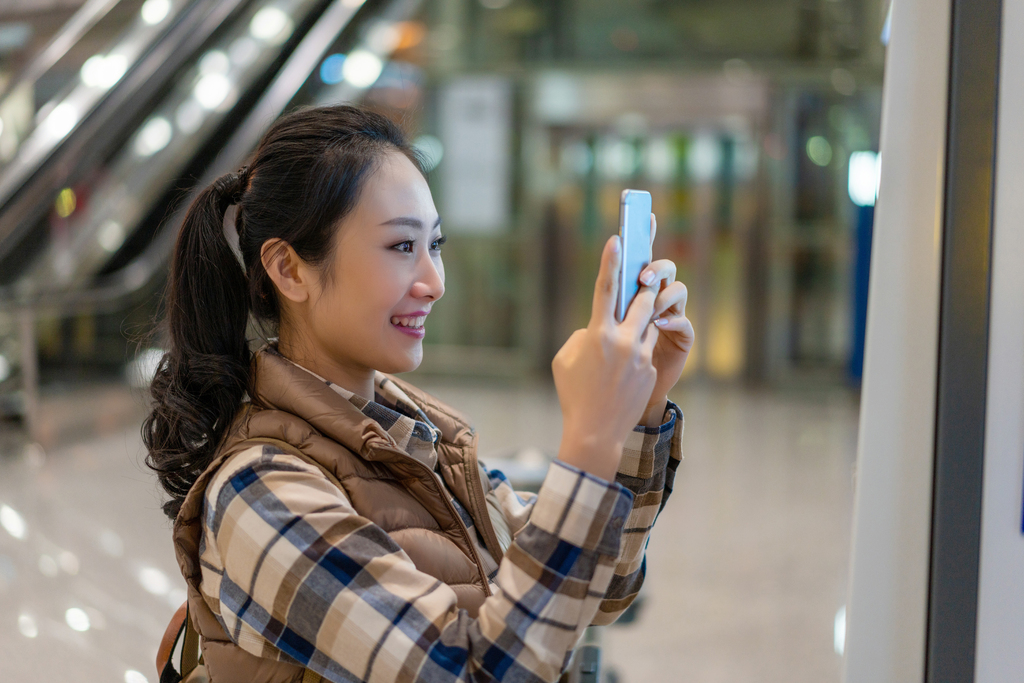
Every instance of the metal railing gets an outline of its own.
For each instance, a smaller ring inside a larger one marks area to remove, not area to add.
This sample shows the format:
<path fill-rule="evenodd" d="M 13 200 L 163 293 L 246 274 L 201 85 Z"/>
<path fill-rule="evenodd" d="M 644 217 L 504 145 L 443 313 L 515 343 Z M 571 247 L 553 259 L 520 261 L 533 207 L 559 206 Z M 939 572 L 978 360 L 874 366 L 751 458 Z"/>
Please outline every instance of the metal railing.
<path fill-rule="evenodd" d="M 33 84 L 54 67 L 88 31 L 104 19 L 108 14 L 121 0 L 87 0 L 72 16 L 47 44 L 25 67 L 0 90 L 0 104 L 4 101 L 11 92 L 18 90 L 28 84 Z"/>

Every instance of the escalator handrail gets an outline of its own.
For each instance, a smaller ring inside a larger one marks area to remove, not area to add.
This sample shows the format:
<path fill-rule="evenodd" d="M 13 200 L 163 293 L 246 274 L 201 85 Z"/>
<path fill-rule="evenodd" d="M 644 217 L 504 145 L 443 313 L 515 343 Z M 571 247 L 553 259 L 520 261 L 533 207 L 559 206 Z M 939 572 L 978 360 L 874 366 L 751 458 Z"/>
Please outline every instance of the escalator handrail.
<path fill-rule="evenodd" d="M 82 114 L 76 124 L 68 134 L 51 142 L 49 149 L 44 149 L 39 157 L 27 162 L 22 159 L 24 145 L 33 138 L 42 122 L 38 120 L 42 110 L 37 111 L 34 118 L 36 119 L 32 132 L 19 143 L 19 153 L 4 167 L 0 177 L 0 210 L 47 160 L 51 156 L 63 145 L 69 143 L 77 130 L 94 110 L 101 106 L 103 101 L 125 86 L 126 77 L 145 57 L 147 53 L 170 33 L 178 22 L 185 20 L 190 11 L 195 11 L 193 3 L 186 3 L 179 7 L 177 13 L 168 20 L 163 21 L 159 28 L 151 28 L 153 35 L 148 46 L 140 51 L 134 63 L 128 67 L 126 74 L 111 87 L 100 93 L 93 93 L 97 97 Z M 58 96 L 66 102 L 81 86 L 75 85 L 72 89 L 65 88 L 52 100 L 42 107 L 54 106 Z M 67 30 L 66 42 L 70 43 L 74 39 L 80 39 L 86 31 L 66 26 Z M 19 86 L 26 83 L 33 83 L 43 72 L 19 76 Z M 122 42 L 129 33 L 125 32 L 120 37 Z M 76 83 L 76 79 L 72 79 L 71 83 Z M 69 44 L 64 49 L 70 49 Z"/>
<path fill-rule="evenodd" d="M 420 4 L 421 0 L 368 0 L 361 8 L 351 8 L 348 0 L 334 0 L 294 49 L 258 101 L 175 211 L 163 224 L 150 244 L 126 266 L 105 276 L 92 287 L 68 292 L 46 292 L 29 297 L 19 296 L 14 286 L 0 288 L 0 308 L 31 308 L 60 313 L 70 313 L 82 310 L 102 312 L 120 309 L 149 284 L 167 263 L 186 211 L 198 193 L 218 177 L 239 167 L 253 150 L 260 138 L 293 99 L 335 38 L 359 10 L 364 11 L 375 5 L 391 16 L 408 15 Z"/>
<path fill-rule="evenodd" d="M 8 95 L 26 83 L 33 83 L 54 66 L 89 30 L 103 19 L 121 0 L 87 0 L 68 20 L 40 52 L 13 78 L 0 91 L 0 102 L 6 99 Z"/>
<path fill-rule="evenodd" d="M 0 176 L 0 259 L 4 258 L 31 225 L 27 216 L 37 212 L 43 201 L 48 208 L 51 196 L 64 185 L 64 180 L 84 159 L 102 156 L 102 142 L 116 136 L 118 122 L 131 119 L 139 109 L 207 40 L 233 13 L 248 4 L 252 0 L 198 0 L 189 3 L 157 40 L 79 122 L 74 130 L 56 144 L 46 159 L 33 168 L 21 170 L 21 177 Z"/>

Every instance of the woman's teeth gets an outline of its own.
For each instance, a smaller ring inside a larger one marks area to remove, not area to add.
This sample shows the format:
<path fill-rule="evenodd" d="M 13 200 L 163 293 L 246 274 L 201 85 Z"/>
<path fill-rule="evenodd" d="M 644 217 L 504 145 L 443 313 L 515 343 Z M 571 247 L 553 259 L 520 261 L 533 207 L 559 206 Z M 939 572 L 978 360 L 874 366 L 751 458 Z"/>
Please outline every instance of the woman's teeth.
<path fill-rule="evenodd" d="M 423 326 L 426 318 L 426 316 L 409 317 L 396 317 L 391 318 L 392 324 L 404 327 L 413 328 L 418 328 Z"/>

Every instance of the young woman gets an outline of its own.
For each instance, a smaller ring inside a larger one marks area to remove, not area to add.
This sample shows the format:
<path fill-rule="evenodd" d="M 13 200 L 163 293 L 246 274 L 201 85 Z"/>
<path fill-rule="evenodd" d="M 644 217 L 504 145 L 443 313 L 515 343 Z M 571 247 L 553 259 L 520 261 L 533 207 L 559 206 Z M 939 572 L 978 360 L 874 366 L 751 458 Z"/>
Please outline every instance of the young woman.
<path fill-rule="evenodd" d="M 476 460 L 476 435 L 459 413 L 390 374 L 414 370 L 422 360 L 424 325 L 444 291 L 440 221 L 415 153 L 392 121 L 354 107 L 303 109 L 280 119 L 264 137 L 249 167 L 222 177 L 198 195 L 184 222 L 171 266 L 167 313 L 171 345 L 152 384 L 153 410 L 143 428 L 149 461 L 171 499 L 164 509 L 174 520 L 173 540 L 208 673 L 214 683 L 299 681 L 319 678 L 339 682 L 556 681 L 586 626 L 612 622 L 633 600 L 644 577 L 643 553 L 652 524 L 668 496 L 681 454 L 682 414 L 665 396 L 679 378 L 694 338 L 683 312 L 687 294 L 670 261 L 655 261 L 640 278 L 644 285 L 621 325 L 613 318 L 619 251 L 617 237 L 605 246 L 589 326 L 572 334 L 552 365 L 563 417 L 560 452 L 538 494 L 516 494 L 500 471 L 486 471 Z M 276 329 L 276 337 L 251 354 L 246 332 L 250 315 Z M 224 212 L 234 203 L 242 268 L 224 235 Z"/>

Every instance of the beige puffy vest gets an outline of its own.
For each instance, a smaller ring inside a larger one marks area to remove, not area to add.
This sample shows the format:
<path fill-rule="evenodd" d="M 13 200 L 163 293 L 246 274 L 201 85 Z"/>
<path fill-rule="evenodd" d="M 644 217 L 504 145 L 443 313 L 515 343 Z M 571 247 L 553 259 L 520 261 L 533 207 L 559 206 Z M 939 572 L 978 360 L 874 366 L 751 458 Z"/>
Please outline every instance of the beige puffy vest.
<path fill-rule="evenodd" d="M 318 466 L 344 493 L 357 512 L 384 529 L 409 556 L 418 569 L 449 585 L 457 595 L 458 606 L 474 616 L 489 593 L 488 583 L 467 530 L 432 471 L 397 448 L 381 426 L 319 380 L 283 358 L 262 350 L 254 356 L 256 398 L 240 412 L 213 461 L 191 488 L 174 523 L 173 540 L 178 564 L 187 583 L 190 616 L 199 635 L 204 661 L 212 683 L 300 683 L 306 670 L 299 666 L 253 655 L 232 643 L 199 590 L 201 579 L 199 554 L 206 487 L 220 466 L 229 458 L 255 444 L 271 443 Z M 487 513 L 485 498 L 487 484 L 482 479 L 476 456 L 477 435 L 457 412 L 400 380 L 392 378 L 442 432 L 437 451 L 440 471 L 450 490 L 472 516 L 491 555 L 499 562 L 503 554 Z"/>

